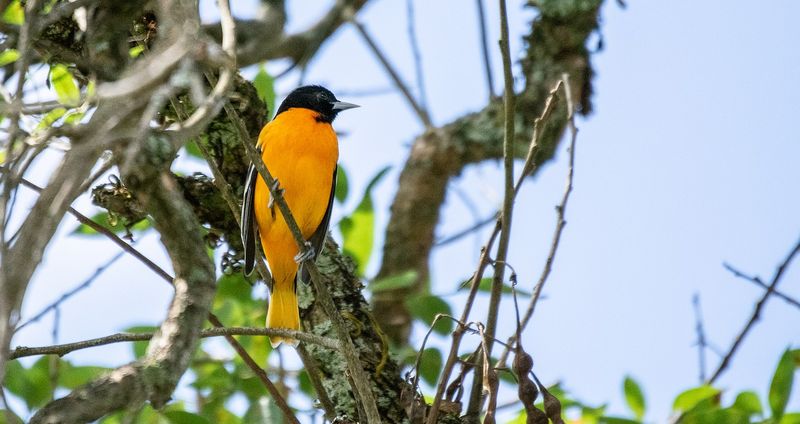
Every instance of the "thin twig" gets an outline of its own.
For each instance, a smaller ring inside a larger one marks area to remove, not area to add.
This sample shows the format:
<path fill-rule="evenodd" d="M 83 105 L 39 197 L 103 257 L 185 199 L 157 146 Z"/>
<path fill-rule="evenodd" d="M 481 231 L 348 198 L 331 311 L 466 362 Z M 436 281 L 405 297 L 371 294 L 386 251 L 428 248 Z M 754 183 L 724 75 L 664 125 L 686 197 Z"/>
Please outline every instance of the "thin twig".
<path fill-rule="evenodd" d="M 69 343 L 36 347 L 28 347 L 20 346 L 11 351 L 10 359 L 32 356 L 53 354 L 63 356 L 74 351 L 117 343 L 150 340 L 155 333 L 129 333 L 123 332 L 107 336 Z M 237 336 L 266 336 L 291 337 L 306 343 L 312 343 L 335 351 L 339 351 L 339 345 L 336 340 L 300 331 L 276 328 L 232 327 L 216 327 L 201 330 L 201 338 Z"/>
<path fill-rule="evenodd" d="M 455 233 L 451 235 L 434 242 L 434 246 L 439 247 L 455 242 L 468 235 L 478 230 L 491 223 L 496 221 L 499 217 L 499 213 L 496 212 L 491 216 L 476 222 L 469 227 Z"/>
<path fill-rule="evenodd" d="M 738 335 L 722 360 L 714 373 L 706 382 L 709 385 L 714 383 L 728 367 L 733 357 L 746 336 L 753 327 L 760 317 L 761 312 L 768 299 L 774 294 L 774 290 L 780 282 L 783 275 L 793 259 L 800 251 L 800 239 L 777 269 L 776 272 L 767 288 L 766 292 L 756 304 L 752 315 Z"/>
<path fill-rule="evenodd" d="M 432 122 L 428 113 L 416 100 L 399 75 L 362 24 L 353 17 L 350 21 L 367 44 L 370 49 L 384 68 L 397 87 L 401 92 L 426 128 L 432 127 Z"/>
<path fill-rule="evenodd" d="M 430 408 L 426 422 L 428 424 L 434 424 L 437 422 L 438 414 L 443 398 L 444 391 L 447 386 L 454 366 L 458 358 L 458 353 L 461 341 L 466 331 L 466 327 L 462 325 L 458 325 L 452 335 L 452 340 L 449 353 L 438 382 L 435 396 Z M 500 231 L 500 220 L 498 219 L 494 229 L 489 239 L 486 244 L 482 249 L 477 270 L 473 275 L 470 287 L 470 291 L 461 316 L 461 322 L 467 321 L 477 293 L 480 282 L 487 266 L 491 261 L 489 254 Z"/>
<path fill-rule="evenodd" d="M 527 308 L 521 322 L 521 329 L 524 330 L 532 317 L 544 286 L 552 270 L 552 266 L 559 246 L 562 233 L 566 223 L 565 216 L 568 203 L 573 187 L 575 156 L 575 150 L 578 130 L 574 122 L 574 106 L 572 100 L 568 75 L 564 74 L 560 82 L 555 86 L 564 88 L 567 107 L 568 127 L 571 133 L 569 149 L 569 159 L 566 186 L 561 201 L 556 208 L 557 220 L 549 252 L 544 267 L 535 287 Z M 497 362 L 498 366 L 505 366 L 505 362 L 509 353 L 509 349 L 504 349 Z M 544 118 L 539 118 L 534 127 L 535 134 Z M 508 340 L 508 345 L 513 345 L 517 337 L 513 334 Z M 550 108 L 546 107 L 542 117 L 548 116 Z M 551 96 L 546 104 L 551 104 L 550 99 L 556 99 L 555 95 L 551 91 Z"/>
<path fill-rule="evenodd" d="M 56 309 L 58 307 L 65 301 L 79 292 L 87 288 L 108 268 L 123 256 L 127 252 L 120 251 L 108 261 L 97 268 L 89 277 L 76 287 L 64 293 L 55 301 L 46 307 L 29 319 L 16 327 L 15 332 L 19 331 L 26 326 L 39 320 L 49 312 Z"/>
<path fill-rule="evenodd" d="M 695 316 L 696 325 L 695 325 L 697 336 L 698 356 L 699 376 L 699 380 L 702 385 L 706 378 L 706 366 L 705 353 L 707 346 L 703 323 L 699 294 L 695 293 L 692 300 Z"/>
<path fill-rule="evenodd" d="M 336 416 L 336 411 L 335 406 L 328 394 L 326 389 L 322 383 L 321 378 L 321 372 L 315 360 L 306 349 L 304 344 L 299 344 L 297 347 L 297 352 L 303 363 L 312 385 L 323 408 L 326 418 L 332 422 Z"/>
<path fill-rule="evenodd" d="M 68 212 L 76 218 L 81 223 L 91 228 L 95 231 L 107 237 L 125 251 L 133 256 L 162 278 L 171 283 L 173 279 L 173 277 L 132 246 L 123 240 L 117 235 L 78 211 L 72 207 L 68 207 Z M 43 189 L 35 184 L 25 179 L 20 179 L 21 184 L 41 194 Z"/>
<path fill-rule="evenodd" d="M 415 21 L 414 0 L 407 0 L 407 30 L 414 63 L 416 82 L 420 106 L 425 110 L 429 110 L 424 82 L 424 75 L 422 65 L 422 58 L 418 41 L 416 36 Z"/>
<path fill-rule="evenodd" d="M 723 267 L 733 274 L 734 276 L 751 282 L 764 289 L 768 289 L 770 287 L 762 281 L 760 277 L 756 276 L 751 276 L 744 273 L 735 268 L 729 264 L 723 262 Z M 800 302 L 778 290 L 773 290 L 773 295 L 800 309 Z"/>
<path fill-rule="evenodd" d="M 484 9 L 483 0 L 476 0 L 478 15 L 480 34 L 482 53 L 488 94 L 490 100 L 494 98 L 493 79 L 494 81 L 490 58 L 490 54 L 488 44 L 488 34 L 486 24 L 485 10 Z"/>
<path fill-rule="evenodd" d="M 499 263 L 505 263 L 507 258 L 511 234 L 512 217 L 515 195 L 514 172 L 515 97 L 509 41 L 509 35 L 507 9 L 505 0 L 499 0 L 500 28 L 500 39 L 499 44 L 502 57 L 504 81 L 504 130 L 503 147 L 504 169 L 504 197 L 501 218 L 501 229 L 495 261 Z M 493 341 L 496 331 L 505 272 L 505 266 L 495 267 L 491 288 L 486 323 L 487 344 L 484 348 L 487 354 L 478 355 L 476 359 L 476 369 L 480 368 L 481 363 L 488 364 L 491 360 L 490 356 L 493 348 Z M 466 412 L 468 416 L 478 416 L 482 405 L 482 374 L 475 373 L 470 400 Z"/>
<path fill-rule="evenodd" d="M 477 325 L 481 338 L 480 348 L 484 359 L 482 373 L 483 391 L 487 393 L 489 400 L 487 407 L 487 411 L 484 418 L 484 424 L 495 424 L 495 415 L 497 404 L 497 394 L 498 382 L 496 372 L 491 366 L 490 353 L 488 346 L 489 344 L 489 339 L 482 324 L 478 323 Z"/>

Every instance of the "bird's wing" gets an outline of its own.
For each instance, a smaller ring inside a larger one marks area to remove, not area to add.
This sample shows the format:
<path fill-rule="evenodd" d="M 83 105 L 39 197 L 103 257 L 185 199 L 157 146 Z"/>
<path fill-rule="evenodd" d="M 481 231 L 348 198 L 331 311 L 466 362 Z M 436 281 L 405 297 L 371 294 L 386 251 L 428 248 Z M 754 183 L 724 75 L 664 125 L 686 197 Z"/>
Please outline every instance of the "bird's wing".
<path fill-rule="evenodd" d="M 254 269 L 257 252 L 256 245 L 256 230 L 254 216 L 254 199 L 256 183 L 258 177 L 258 173 L 254 165 L 251 164 L 248 170 L 245 185 L 241 215 L 241 236 L 244 248 L 244 269 L 245 275 L 250 275 Z"/>
<path fill-rule="evenodd" d="M 335 166 L 333 172 L 332 184 L 327 207 L 325 214 L 321 222 L 309 240 L 314 250 L 314 256 L 313 260 L 315 261 L 322 250 L 328 232 L 332 211 L 332 207 L 334 202 L 337 179 L 337 174 L 338 166 Z M 310 283 L 310 277 L 309 273 L 305 267 L 302 267 L 301 274 L 301 280 L 305 283 Z"/>

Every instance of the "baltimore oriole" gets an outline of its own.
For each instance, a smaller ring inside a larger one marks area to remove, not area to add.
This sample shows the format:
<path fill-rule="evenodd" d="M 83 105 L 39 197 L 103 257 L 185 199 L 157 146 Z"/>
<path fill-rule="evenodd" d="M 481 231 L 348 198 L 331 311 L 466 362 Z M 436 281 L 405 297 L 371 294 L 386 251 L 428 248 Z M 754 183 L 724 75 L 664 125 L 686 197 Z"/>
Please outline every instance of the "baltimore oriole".
<path fill-rule="evenodd" d="M 261 130 L 257 145 L 261 151 L 263 161 L 277 182 L 305 240 L 310 244 L 309 254 L 314 261 L 322 249 L 329 226 L 336 182 L 338 151 L 338 139 L 331 124 L 339 112 L 359 106 L 339 101 L 330 91 L 320 86 L 303 86 L 292 91 L 280 105 L 273 120 Z M 268 187 L 251 163 L 246 179 L 241 222 L 241 230 L 244 247 L 244 272 L 248 275 L 253 271 L 256 253 L 255 236 L 257 232 L 273 278 L 266 325 L 271 328 L 299 329 L 299 314 L 296 290 L 298 264 L 307 258 L 300 257 L 298 246 L 279 210 L 273 203 Z M 271 342 L 274 348 L 282 342 L 295 345 L 297 340 L 272 337 Z M 310 282 L 305 268 L 301 274 L 302 282 Z"/>

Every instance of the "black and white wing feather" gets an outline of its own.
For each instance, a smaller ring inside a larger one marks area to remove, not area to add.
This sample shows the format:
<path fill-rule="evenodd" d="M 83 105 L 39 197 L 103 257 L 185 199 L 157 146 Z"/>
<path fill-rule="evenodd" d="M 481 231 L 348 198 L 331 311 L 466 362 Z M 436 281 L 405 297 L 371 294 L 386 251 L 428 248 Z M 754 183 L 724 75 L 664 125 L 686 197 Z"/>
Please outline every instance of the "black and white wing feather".
<path fill-rule="evenodd" d="M 241 236 L 244 248 L 244 271 L 245 275 L 250 275 L 254 269 L 257 252 L 256 243 L 257 234 L 254 213 L 255 189 L 258 173 L 254 165 L 250 165 L 246 178 L 241 215 Z"/>
<path fill-rule="evenodd" d="M 323 248 L 328 233 L 334 200 L 336 187 L 338 166 L 334 166 L 333 175 L 330 193 L 326 212 L 321 222 L 309 240 L 314 250 L 314 256 L 313 260 L 316 261 Z M 301 280 L 305 283 L 310 283 L 310 275 L 304 266 L 302 268 L 300 273 L 301 275 Z"/>

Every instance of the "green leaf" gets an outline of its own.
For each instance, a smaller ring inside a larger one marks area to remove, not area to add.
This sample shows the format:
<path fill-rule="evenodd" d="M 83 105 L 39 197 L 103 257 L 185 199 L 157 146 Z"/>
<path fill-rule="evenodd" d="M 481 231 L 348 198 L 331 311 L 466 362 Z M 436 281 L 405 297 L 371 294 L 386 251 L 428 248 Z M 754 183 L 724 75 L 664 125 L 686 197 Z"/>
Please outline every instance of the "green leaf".
<path fill-rule="evenodd" d="M 19 26 L 23 24 L 25 20 L 25 14 L 24 9 L 21 5 L 19 0 L 13 0 L 7 7 L 4 11 L 2 15 L 2 19 L 5 23 Z"/>
<path fill-rule="evenodd" d="M 136 341 L 132 343 L 133 352 L 136 358 L 138 359 L 144 356 L 146 352 L 149 341 Z M 135 333 L 151 333 L 156 331 L 158 327 L 150 326 L 134 326 L 123 330 L 124 332 Z"/>
<path fill-rule="evenodd" d="M 85 112 L 80 110 L 73 110 L 66 114 L 64 119 L 64 123 L 70 125 L 74 125 L 80 122 L 81 119 L 85 116 Z"/>
<path fill-rule="evenodd" d="M 309 375 L 305 369 L 302 369 L 298 376 L 298 386 L 301 392 L 313 398 L 316 397 L 314 388 Z"/>
<path fill-rule="evenodd" d="M 420 369 L 419 371 L 423 381 L 432 386 L 436 385 L 438 378 L 443 366 L 443 361 L 441 352 L 437 349 L 431 347 L 424 350 L 421 355 Z"/>
<path fill-rule="evenodd" d="M 705 385 L 687 390 L 678 395 L 673 404 L 673 410 L 679 412 L 685 412 L 690 410 L 703 401 L 707 400 L 716 396 L 720 393 L 719 389 L 706 385 Z"/>
<path fill-rule="evenodd" d="M 244 416 L 242 422 L 245 424 L 277 423 L 285 421 L 282 413 L 275 402 L 270 397 L 260 397 L 257 401 L 250 404 L 250 406 Z"/>
<path fill-rule="evenodd" d="M 234 377 L 220 363 L 207 362 L 191 367 L 196 376 L 196 380 L 190 384 L 197 389 L 211 389 L 215 391 L 220 391 L 224 392 L 233 390 L 234 386 Z"/>
<path fill-rule="evenodd" d="M 84 385 L 110 370 L 109 368 L 94 366 L 74 366 L 66 361 L 62 361 L 59 368 L 58 377 L 58 386 L 72 390 Z"/>
<path fill-rule="evenodd" d="M 372 293 L 376 293 L 384 291 L 394 290 L 412 287 L 417 280 L 418 272 L 414 270 L 410 270 L 403 273 L 391 276 L 378 280 L 372 282 L 368 287 Z"/>
<path fill-rule="evenodd" d="M 253 85 L 255 86 L 258 96 L 263 100 L 267 107 L 268 113 L 274 114 L 275 110 L 275 100 L 274 79 L 266 70 L 262 63 L 253 81 Z"/>
<path fill-rule="evenodd" d="M 762 405 L 756 393 L 751 391 L 745 391 L 738 394 L 736 398 L 732 407 L 746 413 L 750 415 L 763 413 Z"/>
<path fill-rule="evenodd" d="M 340 164 L 337 168 L 337 175 L 335 191 L 334 196 L 336 200 L 340 203 L 344 203 L 347 197 L 349 188 L 347 175 L 343 166 Z"/>
<path fill-rule="evenodd" d="M 222 275 L 217 282 L 217 299 L 232 299 L 239 302 L 247 303 L 252 301 L 251 292 L 252 292 L 252 288 L 241 272 L 228 275 Z"/>
<path fill-rule="evenodd" d="M 624 393 L 627 404 L 638 420 L 642 420 L 646 409 L 646 404 L 643 392 L 639 384 L 634 379 L 629 376 L 625 376 L 623 387 L 624 389 Z"/>
<path fill-rule="evenodd" d="M 92 221 L 114 233 L 119 234 L 125 234 L 127 231 L 123 222 L 114 216 L 104 211 L 105 212 L 100 212 L 91 217 Z M 71 234 L 76 235 L 84 235 L 95 236 L 100 234 L 91 227 L 81 223 Z M 130 227 L 131 232 L 132 231 L 142 232 L 151 228 L 152 226 L 149 220 L 143 219 Z"/>
<path fill-rule="evenodd" d="M 3 386 L 24 401 L 29 409 L 40 407 L 50 400 L 53 392 L 53 388 L 50 379 L 50 362 L 53 358 L 49 356 L 41 356 L 31 367 L 26 369 L 17 361 L 11 361 L 7 364 L 5 380 Z"/>
<path fill-rule="evenodd" d="M 785 411 L 792 388 L 795 368 L 796 368 L 795 359 L 795 353 L 788 348 L 783 354 L 779 362 L 770 385 L 768 397 L 768 401 L 772 414 L 772 418 L 777 421 L 780 420 Z"/>
<path fill-rule="evenodd" d="M 598 424 L 640 424 L 640 421 L 617 417 L 607 416 L 603 416 L 598 418 Z"/>
<path fill-rule="evenodd" d="M 343 243 L 343 250 L 357 263 L 357 271 L 359 275 L 364 275 L 372 252 L 374 240 L 374 230 L 375 222 L 374 211 L 371 193 L 376 185 L 386 174 L 391 167 L 385 167 L 374 176 L 367 186 L 361 201 L 354 212 L 348 217 L 343 218 L 340 222 L 340 229 L 344 238 Z"/>
<path fill-rule="evenodd" d="M 162 415 L 167 418 L 170 423 L 179 424 L 210 424 L 211 422 L 206 418 L 200 415 L 199 415 L 185 411 L 175 410 L 171 411 L 163 412 Z"/>
<path fill-rule="evenodd" d="M 129 55 L 131 58 L 135 58 L 142 54 L 144 51 L 144 45 L 137 45 L 135 46 L 130 48 L 129 51 Z"/>
<path fill-rule="evenodd" d="M 0 409 L 0 424 L 22 424 L 24 421 L 11 411 L 2 409 Z M 10 420 L 6 419 L 10 417 Z"/>
<path fill-rule="evenodd" d="M 57 107 L 44 115 L 36 127 L 37 130 L 41 130 L 49 128 L 57 121 L 64 116 L 67 110 L 62 107 Z"/>
<path fill-rule="evenodd" d="M 789 414 L 784 414 L 780 421 L 779 420 L 779 424 L 800 424 L 800 413 L 787 413 Z"/>
<path fill-rule="evenodd" d="M 197 142 L 193 140 L 188 140 L 184 145 L 185 150 L 188 155 L 194 157 L 203 159 L 204 157 L 201 151 L 197 145 Z"/>
<path fill-rule="evenodd" d="M 0 66 L 4 66 L 14 62 L 19 59 L 20 53 L 15 49 L 8 49 L 0 53 Z"/>
<path fill-rule="evenodd" d="M 59 102 L 65 105 L 72 106 L 77 106 L 80 101 L 80 91 L 72 75 L 67 67 L 61 64 L 57 64 L 50 67 L 50 82 L 55 91 Z"/>
<path fill-rule="evenodd" d="M 434 295 L 418 295 L 406 299 L 406 305 L 413 317 L 420 319 L 429 326 L 432 325 L 436 315 L 440 313 L 451 315 L 451 310 L 450 305 L 441 298 Z M 434 328 L 435 332 L 445 335 L 451 333 L 453 326 L 453 321 L 446 318 L 441 318 Z"/>
<path fill-rule="evenodd" d="M 750 420 L 748 415 L 737 409 L 731 408 L 722 409 L 694 410 L 684 415 L 681 421 L 682 424 L 750 424 Z"/>

